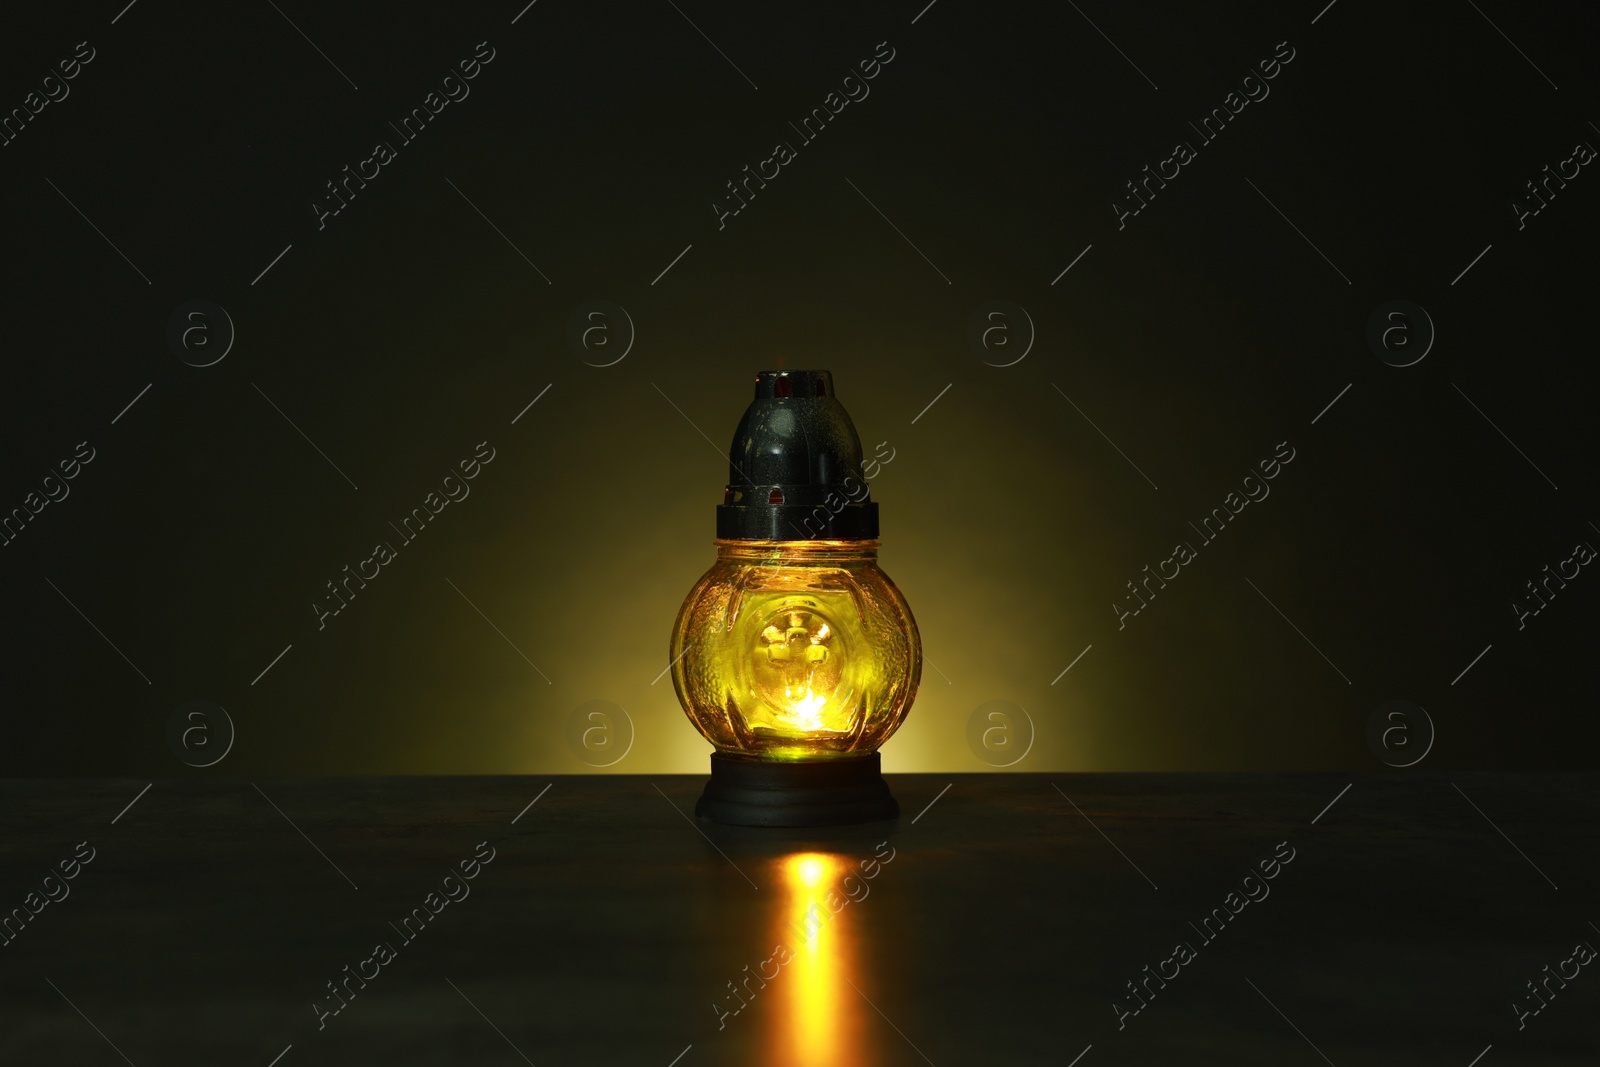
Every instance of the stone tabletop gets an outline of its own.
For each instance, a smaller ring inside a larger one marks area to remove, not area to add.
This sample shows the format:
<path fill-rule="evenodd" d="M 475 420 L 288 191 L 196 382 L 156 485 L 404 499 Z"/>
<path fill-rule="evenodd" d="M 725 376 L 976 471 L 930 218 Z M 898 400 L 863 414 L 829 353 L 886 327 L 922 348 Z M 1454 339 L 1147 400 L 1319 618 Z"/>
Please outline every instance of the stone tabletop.
<path fill-rule="evenodd" d="M 698 824 L 691 815 L 703 778 L 675 776 L 324 778 L 236 780 L 12 780 L 0 783 L 1 840 L 0 1064 L 460 1065 L 857 1065 L 1253 1063 L 1292 1065 L 1571 1065 L 1600 1063 L 1600 905 L 1600 776 L 1573 774 L 1318 774 L 890 775 L 903 814 L 897 822 L 819 831 L 741 829 Z"/>

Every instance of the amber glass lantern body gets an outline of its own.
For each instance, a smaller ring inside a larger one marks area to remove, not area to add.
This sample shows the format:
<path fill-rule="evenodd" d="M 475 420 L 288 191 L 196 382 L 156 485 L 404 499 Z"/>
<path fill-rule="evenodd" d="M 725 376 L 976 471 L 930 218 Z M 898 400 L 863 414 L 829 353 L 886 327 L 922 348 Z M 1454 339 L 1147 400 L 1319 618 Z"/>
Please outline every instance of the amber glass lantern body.
<path fill-rule="evenodd" d="M 721 755 L 771 761 L 824 761 L 869 756 L 896 731 L 908 712 L 920 681 L 921 643 L 909 605 L 877 563 L 878 541 L 775 541 L 717 540 L 717 560 L 687 595 L 673 629 L 670 649 L 674 686 L 688 717 Z"/>

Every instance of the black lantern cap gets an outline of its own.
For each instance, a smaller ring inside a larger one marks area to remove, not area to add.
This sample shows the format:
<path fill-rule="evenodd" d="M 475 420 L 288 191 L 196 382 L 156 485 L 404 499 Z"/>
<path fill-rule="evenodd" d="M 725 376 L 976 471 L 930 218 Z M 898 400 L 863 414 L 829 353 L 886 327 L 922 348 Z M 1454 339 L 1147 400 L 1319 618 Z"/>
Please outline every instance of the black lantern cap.
<path fill-rule="evenodd" d="M 717 538 L 736 540 L 874 540 L 879 534 L 877 502 L 871 500 L 864 474 L 861 442 L 848 414 L 836 398 L 830 370 L 805 371 L 763 371 L 755 377 L 755 397 L 744 413 L 729 450 L 730 473 L 723 504 L 717 507 Z"/>

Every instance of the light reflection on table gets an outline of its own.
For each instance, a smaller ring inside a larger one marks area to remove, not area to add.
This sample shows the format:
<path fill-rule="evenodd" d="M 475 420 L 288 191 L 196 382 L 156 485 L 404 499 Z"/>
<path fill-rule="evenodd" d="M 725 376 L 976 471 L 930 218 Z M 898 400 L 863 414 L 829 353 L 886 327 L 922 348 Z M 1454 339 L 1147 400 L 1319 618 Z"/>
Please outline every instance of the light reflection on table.
<path fill-rule="evenodd" d="M 765 1062 L 780 1067 L 852 1067 L 861 1064 L 863 1013 L 867 1006 L 849 982 L 860 979 L 854 973 L 858 942 L 851 921 L 851 910 L 840 881 L 854 866 L 848 859 L 825 853 L 809 852 L 790 855 L 776 862 L 784 895 L 774 920 L 776 943 L 789 947 L 789 960 L 774 980 L 784 986 L 778 992 L 786 1010 L 763 1014 L 767 1025 Z M 828 902 L 831 893 L 834 906 L 845 905 L 836 913 Z"/>

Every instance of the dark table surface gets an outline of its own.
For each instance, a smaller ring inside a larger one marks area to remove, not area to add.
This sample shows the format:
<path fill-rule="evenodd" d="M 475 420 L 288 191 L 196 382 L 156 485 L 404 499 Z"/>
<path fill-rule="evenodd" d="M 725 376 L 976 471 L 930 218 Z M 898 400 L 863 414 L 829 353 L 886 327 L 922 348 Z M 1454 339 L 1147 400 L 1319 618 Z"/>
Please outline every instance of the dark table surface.
<path fill-rule="evenodd" d="M 890 776 L 904 813 L 898 822 L 826 831 L 762 831 L 695 824 L 690 815 L 702 778 L 610 776 L 155 781 L 33 780 L 0 782 L 0 909 L 22 909 L 0 954 L 0 1063 L 111 1065 L 505 1064 L 750 1065 L 1156 1064 L 1569 1065 L 1600 1063 L 1600 970 L 1576 946 L 1600 946 L 1597 775 L 1134 774 Z"/>

